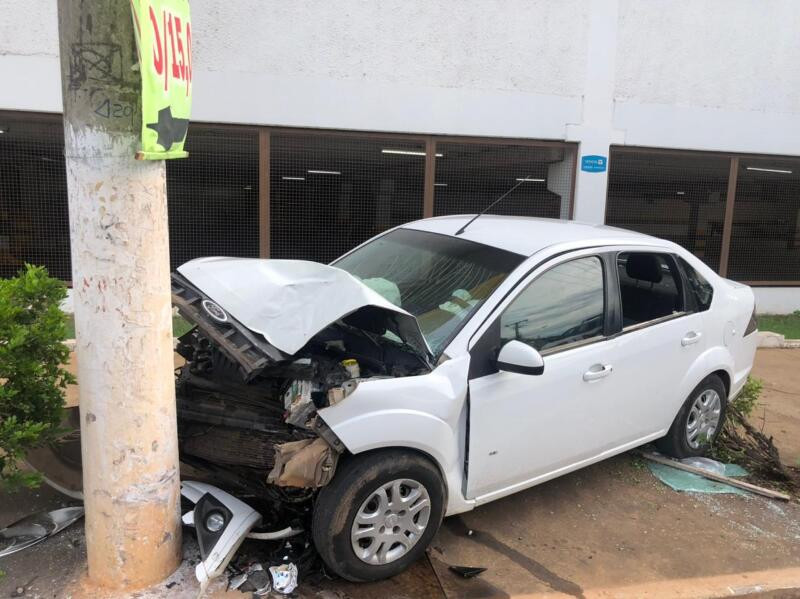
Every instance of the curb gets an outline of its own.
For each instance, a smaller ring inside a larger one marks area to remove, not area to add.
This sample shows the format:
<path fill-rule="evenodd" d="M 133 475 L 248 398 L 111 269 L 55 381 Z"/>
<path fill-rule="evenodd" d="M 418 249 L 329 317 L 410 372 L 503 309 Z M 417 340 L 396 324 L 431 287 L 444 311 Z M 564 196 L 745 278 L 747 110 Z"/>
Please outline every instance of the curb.
<path fill-rule="evenodd" d="M 757 333 L 758 337 L 757 347 L 762 348 L 772 348 L 795 349 L 800 348 L 800 339 L 785 339 L 784 335 L 768 331 L 760 331 Z"/>

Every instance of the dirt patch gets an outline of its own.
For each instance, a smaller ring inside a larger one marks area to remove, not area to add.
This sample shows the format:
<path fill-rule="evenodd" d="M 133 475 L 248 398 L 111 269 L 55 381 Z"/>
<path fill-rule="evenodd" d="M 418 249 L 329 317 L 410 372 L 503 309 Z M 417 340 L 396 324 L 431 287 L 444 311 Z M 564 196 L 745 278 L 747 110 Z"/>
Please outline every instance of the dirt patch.
<path fill-rule="evenodd" d="M 496 592 L 488 596 L 511 596 L 528 593 L 559 593 L 563 596 L 588 597 L 596 590 L 665 582 L 676 579 L 703 578 L 779 568 L 800 567 L 800 504 L 783 504 L 753 496 L 683 494 L 672 491 L 653 478 L 638 462 L 626 454 L 487 505 L 459 517 L 446 519 L 431 552 L 442 564 L 490 567 L 480 578 Z M 451 582 L 455 576 L 437 567 L 451 598 L 463 592 L 464 582 Z"/>
<path fill-rule="evenodd" d="M 800 350 L 784 349 L 759 349 L 756 354 L 753 375 L 763 380 L 764 385 L 759 404 L 751 418 L 752 424 L 758 428 L 763 427 L 765 433 L 774 437 L 774 441 L 780 452 L 783 463 L 789 466 L 800 467 Z"/>

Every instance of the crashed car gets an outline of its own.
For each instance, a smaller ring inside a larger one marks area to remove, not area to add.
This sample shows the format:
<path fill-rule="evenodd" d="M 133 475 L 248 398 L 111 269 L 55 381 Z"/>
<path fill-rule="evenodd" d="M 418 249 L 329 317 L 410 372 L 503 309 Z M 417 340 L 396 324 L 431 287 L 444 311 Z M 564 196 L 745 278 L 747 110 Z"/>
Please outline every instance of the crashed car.
<path fill-rule="evenodd" d="M 441 217 L 410 223 L 381 234 L 328 265 L 297 261 L 221 258 L 193 259 L 173 274 L 173 303 L 194 328 L 179 339 L 177 350 L 187 361 L 176 372 L 181 460 L 200 481 L 203 476 L 244 501 L 258 503 L 268 526 L 310 526 L 314 545 L 331 571 L 351 581 L 372 581 L 395 575 L 423 554 L 444 516 L 460 513 L 654 440 L 661 451 L 678 457 L 699 455 L 720 432 L 727 405 L 741 389 L 752 366 L 756 343 L 753 293 L 748 287 L 721 278 L 689 252 L 670 242 L 614 228 L 561 221 L 486 215 L 468 225 L 466 216 Z"/>

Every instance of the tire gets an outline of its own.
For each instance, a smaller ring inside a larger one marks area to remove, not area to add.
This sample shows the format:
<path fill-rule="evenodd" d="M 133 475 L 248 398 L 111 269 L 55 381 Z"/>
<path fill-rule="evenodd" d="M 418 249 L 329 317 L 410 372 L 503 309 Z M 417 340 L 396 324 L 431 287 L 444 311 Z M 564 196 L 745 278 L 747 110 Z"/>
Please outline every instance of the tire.
<path fill-rule="evenodd" d="M 670 428 L 666 436 L 656 441 L 656 445 L 661 452 L 676 458 L 681 458 L 702 456 L 716 440 L 720 433 L 724 424 L 727 408 L 727 394 L 724 384 L 717 375 L 710 375 L 698 384 L 685 401 Z M 714 401 L 718 401 L 718 415 L 717 423 L 712 432 L 705 423 L 712 421 L 715 410 L 711 409 Z M 689 430 L 690 419 L 698 425 Z M 698 431 L 694 441 L 690 440 L 694 431 Z"/>
<path fill-rule="evenodd" d="M 396 575 L 422 556 L 439 527 L 444 514 L 445 488 L 437 467 L 428 459 L 410 450 L 387 449 L 354 456 L 341 462 L 332 481 L 319 491 L 312 520 L 312 537 L 316 548 L 326 565 L 339 576 L 353 582 L 377 581 Z M 381 530 L 387 531 L 390 524 L 392 528 L 391 536 L 381 537 Z M 363 537 L 353 541 L 354 530 L 362 531 Z M 362 557 L 356 554 L 353 543 L 358 544 Z M 360 523 L 375 517 L 374 525 Z M 357 526 L 354 521 L 359 513 L 363 516 Z M 408 547 L 398 541 L 403 538 L 407 541 Z M 424 506 L 425 493 L 428 500 L 428 508 Z M 400 504 L 394 499 L 399 494 Z"/>

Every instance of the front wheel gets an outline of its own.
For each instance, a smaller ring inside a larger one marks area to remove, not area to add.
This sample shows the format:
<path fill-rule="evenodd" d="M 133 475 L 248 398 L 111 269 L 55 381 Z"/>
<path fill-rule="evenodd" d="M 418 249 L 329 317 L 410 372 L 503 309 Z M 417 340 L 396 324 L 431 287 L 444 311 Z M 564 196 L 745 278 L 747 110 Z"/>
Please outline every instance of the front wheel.
<path fill-rule="evenodd" d="M 725 386 L 718 376 L 710 375 L 699 384 L 689 395 L 675 419 L 667 435 L 655 443 L 661 452 L 676 458 L 702 456 L 718 437 L 724 424 L 727 406 Z"/>
<path fill-rule="evenodd" d="M 422 556 L 443 518 L 445 494 L 442 479 L 436 466 L 423 456 L 411 451 L 390 449 L 372 452 L 342 461 L 332 482 L 320 490 L 315 507 L 312 524 L 313 541 L 324 562 L 333 572 L 348 580 L 356 582 L 380 580 L 396 575 Z"/>

